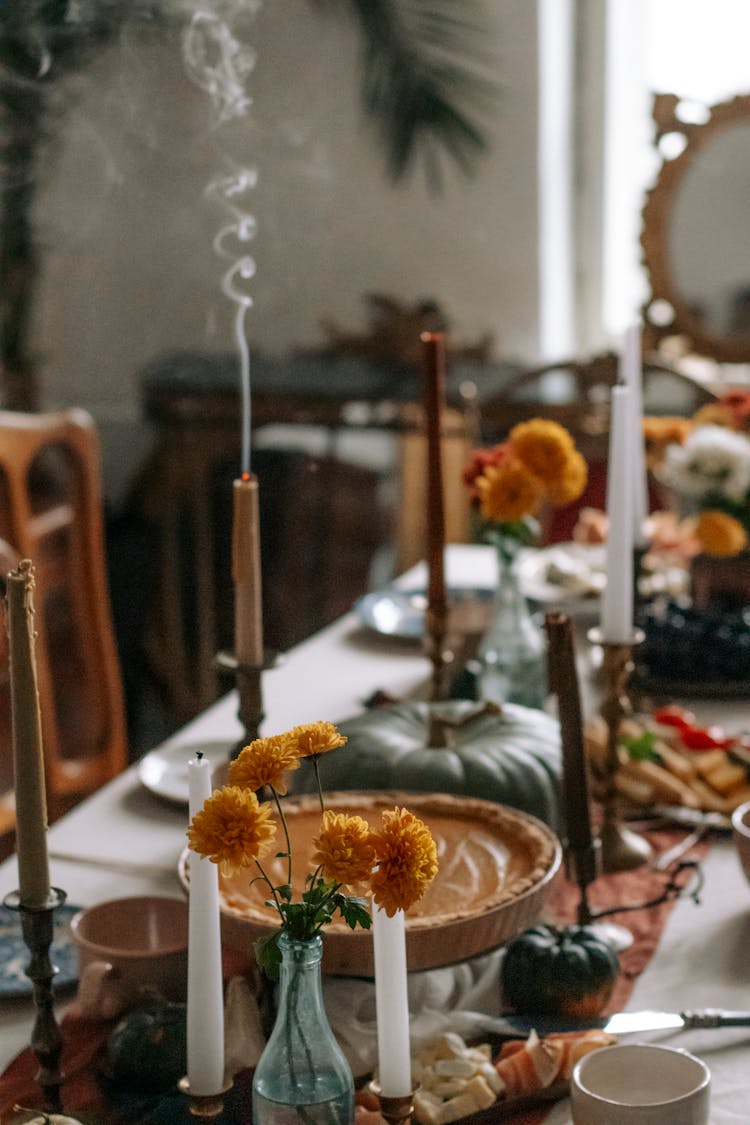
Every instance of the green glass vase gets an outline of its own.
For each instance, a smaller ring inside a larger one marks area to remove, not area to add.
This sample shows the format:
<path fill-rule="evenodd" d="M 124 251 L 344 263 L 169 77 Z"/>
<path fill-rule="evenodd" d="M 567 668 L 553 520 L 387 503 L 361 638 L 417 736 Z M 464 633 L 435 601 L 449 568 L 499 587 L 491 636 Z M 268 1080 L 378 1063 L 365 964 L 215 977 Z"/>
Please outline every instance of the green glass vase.
<path fill-rule="evenodd" d="M 318 936 L 306 941 L 293 940 L 283 933 L 278 940 L 282 956 L 276 1022 L 254 1074 L 252 1100 L 254 1125 L 352 1125 L 354 1118 L 354 1087 L 351 1069 L 330 1028 L 323 1004 L 321 971 L 322 939 Z"/>

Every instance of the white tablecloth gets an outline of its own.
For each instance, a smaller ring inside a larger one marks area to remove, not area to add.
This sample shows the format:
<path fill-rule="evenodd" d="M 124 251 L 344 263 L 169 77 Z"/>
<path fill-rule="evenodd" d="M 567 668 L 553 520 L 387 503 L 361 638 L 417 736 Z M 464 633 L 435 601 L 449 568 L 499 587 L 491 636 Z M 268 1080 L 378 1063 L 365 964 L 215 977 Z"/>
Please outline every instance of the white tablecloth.
<path fill-rule="evenodd" d="M 107 898 L 148 892 L 181 894 L 176 863 L 185 843 L 186 809 L 160 800 L 140 785 L 134 766 L 54 825 L 48 834 L 51 852 L 92 858 L 96 863 L 51 860 L 52 883 L 66 890 L 70 901 L 85 905 Z M 750 889 L 743 879 L 728 837 L 715 840 L 705 866 L 706 885 L 700 907 L 687 898 L 673 908 L 656 954 L 636 985 L 628 1008 L 662 1007 L 672 1009 L 699 1007 L 750 1008 Z M 354 614 L 349 614 L 290 652 L 281 664 L 264 675 L 265 733 L 280 731 L 298 723 L 323 719 L 338 721 L 360 712 L 365 698 L 378 688 L 400 696 L 424 693 L 431 669 L 417 646 L 376 637 L 363 630 Z M 649 1036 L 696 1052 L 710 1064 L 713 1078 L 712 1125 L 746 1125 L 750 1118 L 750 1028 Z M 233 692 L 169 740 L 168 746 L 184 746 L 187 758 L 193 745 L 225 739 L 230 743 L 241 735 Z M 490 549 L 463 547 L 449 549 L 447 575 L 449 585 L 481 586 L 491 584 L 495 562 Z M 3 1000 L 0 1022 L 0 1069 L 28 1042 L 32 1018 L 29 1000 Z M 711 718 L 721 715 L 729 725 L 743 725 L 743 705 L 735 704 L 710 707 Z M 17 867 L 13 857 L 0 866 L 0 895 L 17 887 Z M 560 1125 L 568 1119 L 564 1103 L 550 1113 L 549 1124 Z M 419 582 L 419 570 L 408 579 Z"/>

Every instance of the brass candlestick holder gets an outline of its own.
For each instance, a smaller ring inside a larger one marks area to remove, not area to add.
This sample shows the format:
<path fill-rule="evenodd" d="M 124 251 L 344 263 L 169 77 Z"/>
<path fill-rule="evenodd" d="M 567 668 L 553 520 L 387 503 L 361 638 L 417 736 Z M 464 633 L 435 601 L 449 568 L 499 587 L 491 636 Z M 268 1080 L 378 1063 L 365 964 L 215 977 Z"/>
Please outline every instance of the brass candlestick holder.
<path fill-rule="evenodd" d="M 414 1109 L 414 1091 L 406 1095 L 400 1096 L 386 1096 L 382 1094 L 379 1084 L 372 1080 L 369 1084 L 370 1091 L 378 1097 L 380 1103 L 381 1115 L 389 1125 L 401 1125 L 410 1120 Z"/>
<path fill-rule="evenodd" d="M 62 1043 L 61 1033 L 55 1017 L 52 983 L 57 971 L 49 956 L 54 932 L 54 911 L 65 903 L 66 892 L 53 887 L 44 906 L 32 907 L 22 903 L 19 891 L 10 892 L 4 899 L 4 906 L 19 913 L 23 938 L 30 954 L 30 961 L 25 971 L 32 983 L 33 999 L 36 1012 L 30 1044 L 39 1066 L 36 1080 L 42 1091 L 44 1111 L 58 1114 L 62 1108 L 60 1093 L 63 1076 L 59 1066 Z"/>
<path fill-rule="evenodd" d="M 274 667 L 278 661 L 278 654 L 267 651 L 263 665 L 251 666 L 240 664 L 234 654 L 221 651 L 217 656 L 217 666 L 223 671 L 235 677 L 239 701 L 238 714 L 244 733 L 233 753 L 233 756 L 246 745 L 260 736 L 260 727 L 264 717 L 262 687 L 262 673 L 267 669 Z"/>
<path fill-rule="evenodd" d="M 429 698 L 432 703 L 445 700 L 449 694 L 448 675 L 454 657 L 453 651 L 446 647 L 448 616 L 448 607 L 446 601 L 429 604 L 426 611 L 425 648 L 432 667 Z"/>
<path fill-rule="evenodd" d="M 618 743 L 621 724 L 624 718 L 633 712 L 626 685 L 633 670 L 632 649 L 645 638 L 641 630 L 635 630 L 629 641 L 620 643 L 606 641 L 598 627 L 588 633 L 590 642 L 601 647 L 603 654 L 602 664 L 603 696 L 600 712 L 607 725 L 607 746 L 603 787 L 603 823 L 599 834 L 602 868 L 605 873 L 631 869 L 645 864 L 653 855 L 648 841 L 623 825 L 618 815 L 616 799 L 615 775 L 619 767 Z"/>
<path fill-rule="evenodd" d="M 188 1100 L 188 1109 L 191 1116 L 206 1119 L 218 1119 L 224 1110 L 224 1096 L 232 1087 L 232 1083 L 225 1085 L 221 1090 L 214 1094 L 204 1095 L 191 1092 L 188 1076 L 179 1080 L 178 1087 Z"/>

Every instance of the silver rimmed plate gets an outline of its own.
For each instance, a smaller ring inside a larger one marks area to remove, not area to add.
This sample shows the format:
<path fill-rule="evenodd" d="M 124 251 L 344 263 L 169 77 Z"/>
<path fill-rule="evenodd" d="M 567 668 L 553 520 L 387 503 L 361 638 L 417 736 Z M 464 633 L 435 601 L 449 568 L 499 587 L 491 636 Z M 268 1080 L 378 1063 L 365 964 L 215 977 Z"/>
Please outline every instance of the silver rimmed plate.
<path fill-rule="evenodd" d="M 425 615 L 427 607 L 427 595 L 423 589 L 400 589 L 395 586 L 363 595 L 354 605 L 354 611 L 363 625 L 381 635 L 404 640 L 420 640 L 425 631 Z M 494 594 L 492 589 L 462 587 L 449 589 L 447 595 L 452 625 L 465 633 L 480 632 L 486 627 Z"/>
<path fill-rule="evenodd" d="M 603 545 L 566 542 L 527 552 L 522 557 L 519 568 L 519 575 L 521 588 L 526 597 L 542 606 L 559 605 L 567 607 L 597 608 L 606 581 L 605 562 L 605 549 Z"/>
<path fill-rule="evenodd" d="M 188 763 L 199 751 L 207 758 L 212 766 L 214 785 L 219 786 L 225 782 L 220 773 L 229 761 L 232 745 L 225 741 L 166 746 L 157 748 L 143 756 L 138 765 L 138 776 L 142 785 L 157 796 L 172 803 L 188 806 L 189 798 L 188 775 Z"/>
<path fill-rule="evenodd" d="M 0 997 L 11 998 L 32 995 L 32 983 L 25 971 L 30 959 L 30 953 L 23 939 L 20 918 L 18 912 L 0 904 Z M 77 981 L 77 951 L 70 934 L 70 920 L 81 907 L 65 902 L 53 911 L 53 939 L 50 951 L 50 957 L 57 971 L 53 979 L 53 989 L 58 990 L 73 986 Z"/>

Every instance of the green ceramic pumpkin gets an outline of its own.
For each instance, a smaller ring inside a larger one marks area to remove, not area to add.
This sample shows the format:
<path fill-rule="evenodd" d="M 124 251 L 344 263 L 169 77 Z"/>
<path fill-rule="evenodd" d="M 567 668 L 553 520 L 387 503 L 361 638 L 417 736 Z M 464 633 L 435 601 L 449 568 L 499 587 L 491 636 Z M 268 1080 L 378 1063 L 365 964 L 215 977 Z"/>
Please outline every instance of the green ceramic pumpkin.
<path fill-rule="evenodd" d="M 117 1083 L 150 1093 L 170 1090 L 185 1075 L 187 1066 L 186 1031 L 186 1005 L 166 1002 L 134 1009 L 123 1017 L 109 1036 L 107 1047 L 108 1071 L 112 1079 Z"/>
<path fill-rule="evenodd" d="M 524 931 L 507 944 L 501 967 L 501 992 L 504 1005 L 521 1014 L 536 1016 L 562 1016 L 572 1020 L 581 1021 L 598 1017 L 606 1006 L 619 973 L 619 961 L 612 947 L 600 938 L 592 927 L 573 925 L 561 927 L 540 924 Z"/>
<path fill-rule="evenodd" d="M 324 790 L 395 790 L 463 795 L 491 800 L 534 815 L 557 831 L 560 818 L 561 745 L 558 722 L 542 711 L 511 704 L 496 705 L 459 700 L 440 703 L 413 702 L 377 707 L 335 725 L 348 739 L 347 745 L 326 754 L 319 764 Z M 314 792 L 314 775 L 304 764 L 293 778 L 294 793 Z"/>

